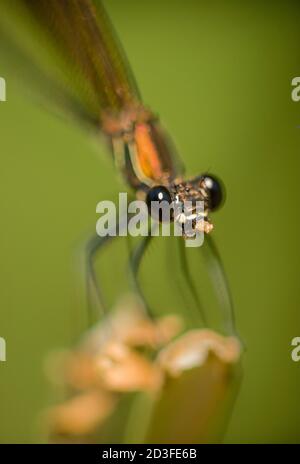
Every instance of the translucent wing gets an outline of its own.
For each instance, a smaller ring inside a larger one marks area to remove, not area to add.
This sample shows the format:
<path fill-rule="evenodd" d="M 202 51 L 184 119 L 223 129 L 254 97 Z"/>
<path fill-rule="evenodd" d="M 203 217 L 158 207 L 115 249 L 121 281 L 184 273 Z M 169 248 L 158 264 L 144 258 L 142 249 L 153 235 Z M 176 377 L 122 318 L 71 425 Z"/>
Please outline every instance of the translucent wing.
<path fill-rule="evenodd" d="M 139 100 L 138 90 L 119 42 L 100 2 L 96 0 L 3 0 L 1 5 L 0 34 L 1 41 L 0 50 L 2 63 L 8 61 L 30 81 L 36 86 L 37 82 L 41 84 L 39 93 L 43 93 L 41 87 L 44 86 L 45 93 L 88 123 L 98 124 L 102 109 L 109 109 L 116 112 Z"/>

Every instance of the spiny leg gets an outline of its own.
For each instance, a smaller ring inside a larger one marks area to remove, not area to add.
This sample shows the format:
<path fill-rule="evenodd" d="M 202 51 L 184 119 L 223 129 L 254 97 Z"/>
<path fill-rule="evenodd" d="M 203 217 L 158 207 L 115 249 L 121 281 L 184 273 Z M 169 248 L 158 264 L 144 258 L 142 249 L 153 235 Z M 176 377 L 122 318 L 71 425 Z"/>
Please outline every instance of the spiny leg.
<path fill-rule="evenodd" d="M 206 235 L 204 243 L 202 247 L 204 256 L 212 283 L 215 289 L 223 315 L 225 328 L 229 334 L 239 337 L 236 330 L 234 308 L 232 298 L 226 275 L 218 250 L 211 236 Z"/>
<path fill-rule="evenodd" d="M 207 326 L 207 322 L 203 307 L 203 306 L 200 300 L 197 292 L 195 283 L 193 279 L 187 259 L 186 254 L 186 248 L 185 244 L 184 239 L 180 237 L 181 239 L 177 240 L 179 248 L 179 255 L 181 266 L 183 278 L 185 279 L 186 283 L 191 295 L 194 299 L 199 310 L 202 321 L 205 327 Z"/>

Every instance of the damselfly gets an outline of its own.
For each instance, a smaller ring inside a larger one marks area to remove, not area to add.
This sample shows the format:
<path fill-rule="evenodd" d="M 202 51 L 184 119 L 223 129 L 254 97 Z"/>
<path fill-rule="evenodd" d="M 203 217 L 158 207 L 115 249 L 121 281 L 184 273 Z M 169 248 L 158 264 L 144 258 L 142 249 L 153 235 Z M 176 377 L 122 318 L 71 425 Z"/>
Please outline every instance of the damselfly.
<path fill-rule="evenodd" d="M 187 180 L 183 178 L 183 173 L 174 157 L 174 150 L 157 117 L 143 102 L 126 58 L 100 1 L 93 0 L 16 0 L 12 2 L 6 2 L 8 10 L 12 8 L 26 16 L 32 30 L 46 41 L 50 49 L 57 57 L 57 72 L 51 75 L 45 73 L 43 68 L 35 66 L 33 73 L 43 81 L 51 96 L 52 103 L 62 105 L 83 123 L 104 135 L 108 140 L 116 167 L 121 171 L 129 185 L 139 198 L 144 198 L 149 205 L 153 201 L 182 202 L 189 200 L 192 205 L 199 200 L 204 203 L 202 229 L 206 234 L 210 233 L 213 227 L 209 217 L 210 212 L 215 210 L 222 202 L 222 188 L 217 178 L 206 173 Z M 232 332 L 233 322 L 231 302 L 221 264 L 214 245 L 209 238 L 207 245 L 209 256 L 208 263 L 214 276 L 218 281 L 216 286 L 226 310 L 227 320 Z M 94 237 L 87 246 L 88 280 L 97 293 L 97 282 L 93 266 L 94 254 L 109 240 L 109 233 L 107 237 Z M 132 254 L 131 267 L 137 290 L 141 292 L 137 277 L 142 258 L 151 236 L 147 236 Z M 6 44 L 10 43 L 10 52 L 19 60 L 28 61 L 25 49 L 9 41 L 9 26 L 2 21 L 2 38 Z M 128 225 L 121 220 L 119 226 L 119 231 Z M 188 272 L 183 257 L 182 272 Z M 195 295 L 195 289 L 188 279 L 191 290 Z M 186 218 L 180 214 L 180 221 L 184 222 Z M 61 77 L 62 68 L 66 76 Z M 62 81 L 67 81 L 68 85 L 62 85 Z M 192 209 L 188 215 L 196 213 Z M 196 220 L 193 227 L 198 228 Z"/>

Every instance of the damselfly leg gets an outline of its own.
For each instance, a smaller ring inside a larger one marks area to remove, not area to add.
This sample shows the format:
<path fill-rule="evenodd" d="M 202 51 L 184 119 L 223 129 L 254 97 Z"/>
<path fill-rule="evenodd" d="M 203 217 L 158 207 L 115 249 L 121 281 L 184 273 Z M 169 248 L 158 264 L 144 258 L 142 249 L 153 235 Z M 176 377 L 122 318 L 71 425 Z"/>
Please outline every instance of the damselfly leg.
<path fill-rule="evenodd" d="M 94 318 L 94 311 L 96 310 L 98 318 L 109 312 L 101 286 L 101 280 L 97 274 L 95 268 L 95 263 L 96 257 L 102 250 L 103 252 L 105 246 L 112 242 L 113 239 L 121 235 L 127 230 L 130 217 L 125 216 L 117 225 L 117 235 L 112 235 L 111 231 L 107 231 L 107 235 L 101 237 L 96 234 L 87 241 L 84 250 L 84 280 L 86 300 L 89 316 L 89 323 L 92 323 Z M 145 252 L 150 242 L 152 235 L 149 233 L 133 250 L 130 255 L 129 263 L 129 267 L 131 279 L 131 283 L 134 291 L 138 294 L 148 315 L 152 315 L 150 309 L 138 280 L 138 273 Z"/>
<path fill-rule="evenodd" d="M 186 254 L 187 252 L 184 240 L 180 239 L 181 240 L 177 240 L 179 251 L 179 256 L 182 273 L 183 276 L 190 293 L 195 302 L 204 326 L 207 326 L 207 321 L 203 307 L 197 292 L 197 288 L 192 275 L 187 258 Z"/>
<path fill-rule="evenodd" d="M 109 244 L 114 239 L 127 230 L 129 218 L 125 217 L 121 219 L 117 225 L 117 236 L 112 234 L 116 232 L 115 228 L 112 230 L 108 230 L 106 235 L 102 237 L 96 234 L 91 237 L 86 243 L 84 249 L 84 281 L 86 300 L 90 322 L 93 320 L 93 314 L 95 309 L 98 317 L 108 312 L 108 310 L 98 277 L 97 277 L 95 269 L 95 259 L 97 254 L 104 249 L 104 246 Z"/>
<path fill-rule="evenodd" d="M 233 302 L 228 282 L 221 258 L 220 257 L 217 247 L 211 236 L 206 236 L 205 238 L 204 245 L 199 249 L 202 251 L 206 264 L 211 282 L 215 290 L 223 316 L 223 322 L 225 331 L 231 335 L 237 336 L 239 338 L 236 330 L 235 321 L 235 316 Z"/>
<path fill-rule="evenodd" d="M 133 286 L 135 291 L 141 299 L 144 305 L 146 311 L 149 316 L 152 317 L 152 314 L 139 282 L 138 276 L 142 260 L 149 245 L 152 238 L 152 234 L 148 234 L 147 236 L 142 239 L 138 246 L 137 245 L 131 253 L 129 263 L 131 274 Z"/>

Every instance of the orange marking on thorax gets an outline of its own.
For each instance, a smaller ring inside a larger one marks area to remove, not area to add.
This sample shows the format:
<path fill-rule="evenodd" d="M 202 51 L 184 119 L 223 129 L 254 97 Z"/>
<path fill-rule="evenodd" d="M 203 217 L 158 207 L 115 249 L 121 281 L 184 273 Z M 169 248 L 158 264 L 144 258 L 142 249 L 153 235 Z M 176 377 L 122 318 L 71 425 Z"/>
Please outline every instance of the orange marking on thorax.
<path fill-rule="evenodd" d="M 152 139 L 151 135 L 151 131 L 150 127 L 146 124 L 140 123 L 142 124 L 136 124 L 135 128 L 134 137 L 136 143 L 138 163 L 139 163 L 141 170 L 146 177 L 155 180 L 159 180 L 163 175 L 162 167 L 160 157 L 156 147 Z"/>

